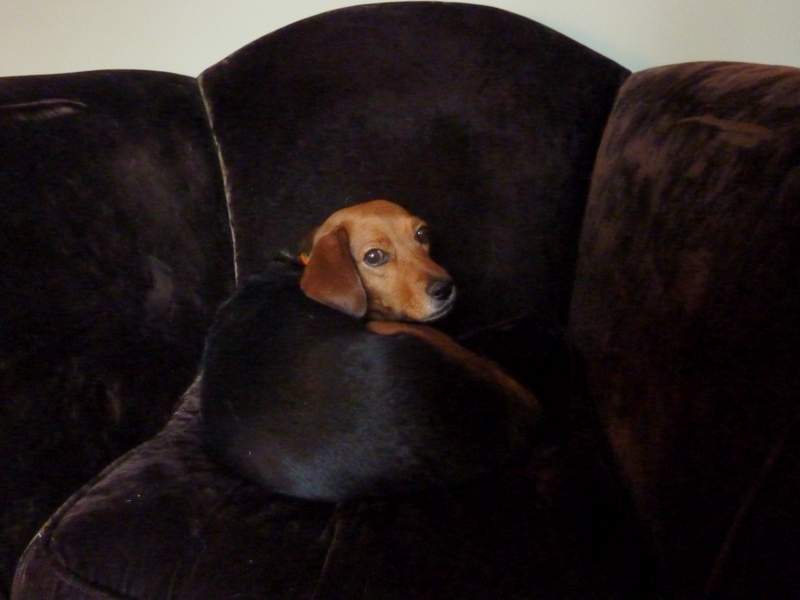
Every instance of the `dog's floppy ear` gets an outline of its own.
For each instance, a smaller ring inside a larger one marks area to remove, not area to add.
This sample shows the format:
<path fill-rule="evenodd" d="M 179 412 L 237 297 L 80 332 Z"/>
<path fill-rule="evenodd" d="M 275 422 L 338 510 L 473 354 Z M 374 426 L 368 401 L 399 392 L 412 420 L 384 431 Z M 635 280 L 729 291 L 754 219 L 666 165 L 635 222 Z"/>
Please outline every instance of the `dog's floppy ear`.
<path fill-rule="evenodd" d="M 348 233 L 344 227 L 340 226 L 317 240 L 312 249 L 310 259 L 304 270 L 300 284 L 303 291 L 309 298 L 360 319 L 366 313 L 367 303 L 366 293 L 354 262 L 350 254 Z"/>

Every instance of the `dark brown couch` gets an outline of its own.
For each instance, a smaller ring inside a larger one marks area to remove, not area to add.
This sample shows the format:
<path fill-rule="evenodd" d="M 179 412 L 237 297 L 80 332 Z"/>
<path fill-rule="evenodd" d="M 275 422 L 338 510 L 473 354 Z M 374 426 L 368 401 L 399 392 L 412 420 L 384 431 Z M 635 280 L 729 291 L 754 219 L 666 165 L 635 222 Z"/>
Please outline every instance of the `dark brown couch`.
<path fill-rule="evenodd" d="M 95 598 L 785 598 L 800 596 L 800 507 L 800 423 L 800 69 L 709 61 L 633 73 L 550 29 L 512 14 L 474 5 L 419 2 L 361 6 L 320 15 L 265 36 L 193 78 L 154 72 L 114 71 L 0 79 L 0 195 L 5 210 L 0 245 L 0 452 L 0 582 L 14 599 Z M 337 207 L 376 196 L 394 198 L 435 225 L 439 257 L 460 284 L 459 307 L 441 326 L 468 345 L 496 360 L 540 395 L 548 415 L 528 475 L 503 472 L 460 488 L 401 497 L 366 498 L 335 506 L 278 496 L 244 481 L 208 459 L 200 448 L 196 368 L 215 308 L 241 282 Z"/>

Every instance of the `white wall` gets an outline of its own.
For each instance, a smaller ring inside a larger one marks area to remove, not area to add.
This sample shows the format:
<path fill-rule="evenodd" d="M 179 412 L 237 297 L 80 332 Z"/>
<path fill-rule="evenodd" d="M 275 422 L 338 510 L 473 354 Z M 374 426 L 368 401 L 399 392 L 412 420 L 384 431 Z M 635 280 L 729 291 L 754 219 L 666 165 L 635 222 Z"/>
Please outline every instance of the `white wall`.
<path fill-rule="evenodd" d="M 290 2 L 269 0 L 0 0 L 0 75 L 64 72 L 108 68 L 144 68 L 194 75 L 252 40 L 293 21 L 335 8 L 360 3 L 356 0 L 297 0 Z M 752 61 L 800 66 L 800 0 L 486 0 L 480 1 L 521 14 L 546 24 L 635 70 L 666 63 L 711 59 Z"/>

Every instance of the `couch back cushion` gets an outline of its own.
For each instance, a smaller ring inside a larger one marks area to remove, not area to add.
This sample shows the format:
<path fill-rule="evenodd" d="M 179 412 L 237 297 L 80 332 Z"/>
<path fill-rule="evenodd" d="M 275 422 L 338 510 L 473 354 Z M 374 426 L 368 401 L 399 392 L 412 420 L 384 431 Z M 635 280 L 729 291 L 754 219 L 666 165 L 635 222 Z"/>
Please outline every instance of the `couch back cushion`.
<path fill-rule="evenodd" d="M 616 90 L 628 71 L 563 36 L 525 18 L 491 8 L 459 4 L 416 2 L 351 7 L 308 19 L 261 38 L 204 72 L 200 80 L 221 154 L 234 230 L 236 262 L 240 279 L 260 271 L 280 248 L 291 246 L 338 207 L 374 198 L 390 198 L 428 220 L 434 229 L 436 255 L 456 279 L 460 292 L 458 307 L 448 322 L 458 332 L 530 313 L 563 323 L 572 282 L 578 232 L 597 145 Z"/>
<path fill-rule="evenodd" d="M 703 589 L 729 597 L 789 597 L 797 594 L 800 515 L 795 501 L 800 491 L 798 405 L 800 386 L 800 69 L 746 64 L 698 63 L 652 69 L 633 75 L 622 88 L 602 141 L 582 235 L 572 314 L 572 333 L 586 364 L 590 391 L 600 410 L 608 435 L 657 543 L 666 582 L 677 597 L 698 597 Z"/>
<path fill-rule="evenodd" d="M 7 583 L 13 561 L 40 524 L 64 498 L 111 459 L 160 428 L 183 389 L 192 380 L 202 346 L 205 327 L 218 304 L 232 287 L 232 256 L 222 184 L 200 94 L 192 78 L 159 73 L 119 71 L 0 79 L 0 196 L 3 206 L 0 266 L 0 455 L 8 458 L 0 474 L 0 583 Z"/>

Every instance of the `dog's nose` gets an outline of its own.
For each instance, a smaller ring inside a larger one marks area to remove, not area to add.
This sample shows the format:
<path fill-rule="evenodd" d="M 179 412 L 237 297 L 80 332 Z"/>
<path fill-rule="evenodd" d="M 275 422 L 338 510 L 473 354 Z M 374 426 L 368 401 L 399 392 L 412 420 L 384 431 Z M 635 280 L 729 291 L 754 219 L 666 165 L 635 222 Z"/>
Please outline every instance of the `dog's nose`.
<path fill-rule="evenodd" d="M 430 296 L 439 302 L 443 302 L 449 299 L 453 294 L 455 287 L 453 281 L 450 279 L 438 279 L 431 282 L 428 286 L 426 290 L 429 296 Z"/>

